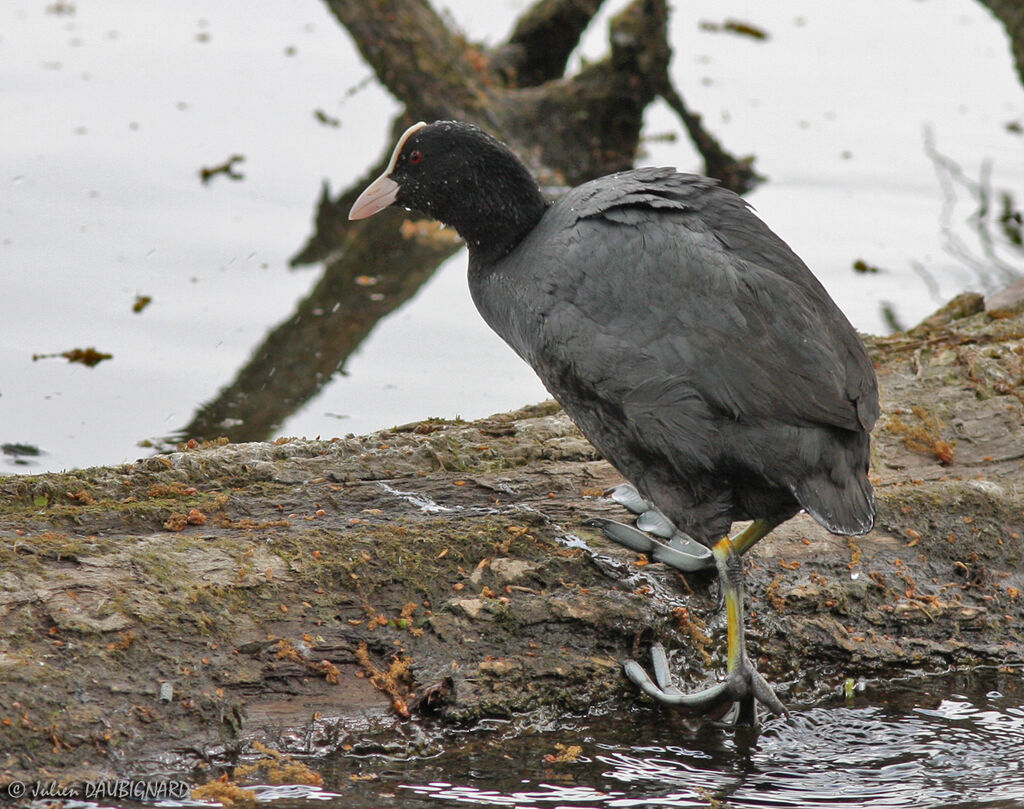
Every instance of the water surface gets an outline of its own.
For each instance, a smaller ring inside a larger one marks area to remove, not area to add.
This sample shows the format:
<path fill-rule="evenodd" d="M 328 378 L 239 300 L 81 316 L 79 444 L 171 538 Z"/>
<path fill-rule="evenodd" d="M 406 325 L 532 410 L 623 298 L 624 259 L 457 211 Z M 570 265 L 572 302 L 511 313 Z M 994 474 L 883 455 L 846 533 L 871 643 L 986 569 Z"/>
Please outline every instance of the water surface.
<path fill-rule="evenodd" d="M 326 777 L 324 787 L 253 787 L 262 802 L 278 809 L 334 809 L 487 807 L 604 809 L 614 807 L 716 807 L 734 809 L 825 807 L 832 809 L 1007 809 L 1024 806 L 1024 675 L 1016 670 L 1002 673 L 987 671 L 908 680 L 885 686 L 871 686 L 852 700 L 794 710 L 790 718 L 768 720 L 760 731 L 725 731 L 697 721 L 680 719 L 658 707 L 614 711 L 593 716 L 485 722 L 471 731 L 449 733 L 420 757 L 338 755 L 309 763 Z M 163 806 L 203 805 L 189 802 L 166 802 Z"/>
<path fill-rule="evenodd" d="M 1002 676 L 939 678 L 908 683 L 859 697 L 850 703 L 796 710 L 790 719 L 768 720 L 761 733 L 723 731 L 700 723 L 693 729 L 657 708 L 583 721 L 569 733 L 560 728 L 505 741 L 497 729 L 491 739 L 477 738 L 440 756 L 429 779 L 394 773 L 386 781 L 399 784 L 395 804 L 410 807 L 447 805 L 541 807 L 674 807 L 709 806 L 714 798 L 729 807 L 831 807 L 835 809 L 934 807 L 1024 806 L 1024 681 L 1018 672 Z M 544 764 L 545 756 L 561 754 L 557 744 L 582 748 L 575 762 Z"/>
<path fill-rule="evenodd" d="M 335 192 L 349 188 L 391 147 L 388 132 L 399 106 L 373 78 L 345 33 L 319 0 L 269 0 L 255 14 L 244 0 L 75 3 L 10 0 L 0 5 L 0 83 L 4 96 L 0 158 L 0 446 L 0 472 L 28 472 L 131 461 L 153 450 L 138 444 L 176 434 L 228 385 L 315 286 L 323 267 L 288 268 L 308 237 L 323 181 Z M 687 101 L 730 152 L 757 155 L 757 169 L 770 179 L 749 196 L 761 216 L 803 256 L 860 330 L 882 334 L 892 326 L 885 313 L 910 326 L 961 289 L 994 290 L 1021 261 L 1001 244 L 989 255 L 978 229 L 999 207 L 978 218 L 978 189 L 1012 193 L 1019 208 L 1024 187 L 1024 93 L 1017 79 L 1006 34 L 988 10 L 972 0 L 792 0 L 784 3 L 695 1 L 677 5 L 672 16 L 673 78 Z M 532 372 L 486 328 L 468 300 L 462 251 L 380 322 L 312 397 L 296 395 L 271 427 L 249 438 L 358 434 L 432 416 L 477 418 L 547 398 Z M 701 163 L 672 112 L 659 102 L 647 112 L 644 162 L 700 170 Z M 494 43 L 505 37 L 527 0 L 439 2 L 470 37 Z M 607 49 L 607 20 L 625 1 L 610 0 L 581 47 L 581 55 L 598 59 Z M 114 356 L 94 367 L 32 357 L 91 347 Z M 709 30 L 727 16 L 752 23 L 769 33 L 764 41 Z M 204 184 L 199 173 L 238 155 L 237 180 L 220 173 Z M 224 428 L 246 426 L 250 413 L 228 411 Z M 861 275 L 852 269 L 858 259 L 880 272 Z M 309 313 L 330 311 L 339 300 L 322 300 Z M 312 354 L 331 346 L 305 345 Z"/>

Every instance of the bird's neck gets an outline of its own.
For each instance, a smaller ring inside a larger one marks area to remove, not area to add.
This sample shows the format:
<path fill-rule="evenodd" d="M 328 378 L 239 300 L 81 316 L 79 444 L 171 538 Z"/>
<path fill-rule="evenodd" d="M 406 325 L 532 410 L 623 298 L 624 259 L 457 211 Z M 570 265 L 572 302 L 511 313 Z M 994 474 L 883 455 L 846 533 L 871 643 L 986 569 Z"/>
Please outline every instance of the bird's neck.
<path fill-rule="evenodd" d="M 466 242 L 475 266 L 493 263 L 509 253 L 538 223 L 549 205 L 540 192 L 534 180 L 524 170 L 521 175 L 509 177 L 489 176 L 487 184 L 491 186 L 485 193 L 464 194 L 459 204 L 452 206 L 448 224 L 455 228 Z"/>

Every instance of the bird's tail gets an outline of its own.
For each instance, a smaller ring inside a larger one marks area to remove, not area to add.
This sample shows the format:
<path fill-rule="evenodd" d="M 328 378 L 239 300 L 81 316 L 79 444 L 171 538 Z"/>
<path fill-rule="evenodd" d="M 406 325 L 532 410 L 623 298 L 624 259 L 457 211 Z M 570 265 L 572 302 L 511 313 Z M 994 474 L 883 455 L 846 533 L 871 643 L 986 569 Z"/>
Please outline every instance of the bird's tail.
<path fill-rule="evenodd" d="M 873 488 L 865 473 L 848 476 L 839 484 L 826 473 L 799 481 L 791 487 L 794 494 L 801 506 L 818 522 L 833 534 L 850 535 L 859 535 L 867 533 L 873 528 L 876 514 L 876 502 Z"/>

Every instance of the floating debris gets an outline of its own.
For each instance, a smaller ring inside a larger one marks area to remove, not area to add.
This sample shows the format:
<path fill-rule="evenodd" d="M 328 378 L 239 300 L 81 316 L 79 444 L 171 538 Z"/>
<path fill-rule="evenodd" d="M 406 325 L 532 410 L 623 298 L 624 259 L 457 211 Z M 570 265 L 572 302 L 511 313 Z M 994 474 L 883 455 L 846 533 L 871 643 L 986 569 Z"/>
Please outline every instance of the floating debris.
<path fill-rule="evenodd" d="M 341 123 L 340 119 L 329 115 L 322 109 L 316 109 L 314 112 L 314 116 L 318 122 L 324 125 L 336 128 L 340 127 Z"/>
<path fill-rule="evenodd" d="M 770 37 L 764 29 L 749 23 L 731 19 L 727 19 L 726 21 L 720 24 L 707 21 L 701 21 L 700 26 L 701 30 L 713 32 L 723 32 L 732 33 L 758 40 L 766 40 Z"/>
<path fill-rule="evenodd" d="M 5 443 L 0 446 L 0 451 L 3 455 L 10 456 L 12 463 L 16 465 L 28 465 L 33 463 L 26 458 L 36 458 L 44 454 L 37 446 L 28 444 L 18 443 Z"/>
<path fill-rule="evenodd" d="M 244 162 L 245 156 L 235 154 L 228 158 L 224 163 L 211 167 L 202 167 L 199 172 L 201 181 L 204 185 L 209 183 L 212 178 L 219 174 L 225 174 L 230 180 L 239 181 L 244 179 L 245 175 L 239 172 L 235 171 L 235 164 Z"/>
<path fill-rule="evenodd" d="M 877 266 L 871 265 L 862 259 L 856 259 L 852 265 L 854 272 L 861 274 L 877 274 L 883 272 L 883 270 Z"/>
<path fill-rule="evenodd" d="M 94 367 L 104 360 L 112 359 L 114 355 L 107 353 L 101 352 L 92 347 L 84 349 L 76 348 L 63 352 L 52 354 L 33 354 L 32 358 L 33 362 L 43 359 L 47 359 L 61 357 L 66 358 L 69 362 L 82 364 L 88 367 Z"/>

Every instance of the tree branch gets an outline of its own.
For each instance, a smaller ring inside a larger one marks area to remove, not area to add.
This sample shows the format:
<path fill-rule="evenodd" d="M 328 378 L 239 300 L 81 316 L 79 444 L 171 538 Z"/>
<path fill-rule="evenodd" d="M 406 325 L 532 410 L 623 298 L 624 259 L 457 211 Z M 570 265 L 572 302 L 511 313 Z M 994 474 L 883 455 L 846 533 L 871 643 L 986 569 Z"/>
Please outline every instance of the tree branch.
<path fill-rule="evenodd" d="M 540 0 L 520 17 L 507 43 L 494 51 L 490 58 L 491 68 L 501 76 L 508 87 L 521 87 L 536 86 L 564 75 L 567 62 L 585 30 L 602 4 L 602 0 Z"/>
<path fill-rule="evenodd" d="M 755 159 L 753 155 L 742 158 L 737 158 L 725 151 L 717 139 L 704 129 L 701 116 L 690 111 L 666 73 L 666 81 L 659 94 L 673 110 L 678 114 L 697 149 L 705 161 L 704 172 L 707 176 L 717 179 L 723 186 L 742 195 L 766 179 L 754 170 L 753 165 Z"/>
<path fill-rule="evenodd" d="M 288 319 L 270 332 L 229 386 L 220 391 L 214 399 L 201 407 L 180 436 L 211 439 L 224 436 L 236 441 L 265 440 L 274 434 L 288 417 L 318 392 L 340 369 L 377 323 L 416 293 L 441 262 L 461 247 L 452 232 L 401 227 L 408 215 L 397 209 L 366 220 L 363 226 L 332 242 L 336 252 L 317 285 Z M 330 213 L 326 230 L 338 233 L 340 216 Z"/>
<path fill-rule="evenodd" d="M 426 0 L 382 0 L 372 3 L 361 0 L 325 0 L 329 9 L 349 32 L 364 59 L 391 94 L 407 105 L 407 113 L 414 120 L 478 117 L 489 101 L 489 86 L 494 81 L 481 51 L 451 30 Z"/>

